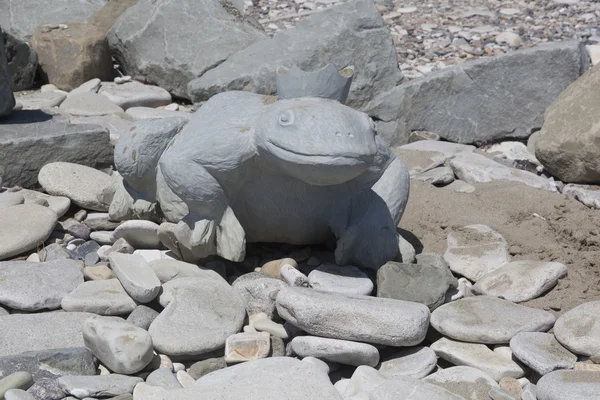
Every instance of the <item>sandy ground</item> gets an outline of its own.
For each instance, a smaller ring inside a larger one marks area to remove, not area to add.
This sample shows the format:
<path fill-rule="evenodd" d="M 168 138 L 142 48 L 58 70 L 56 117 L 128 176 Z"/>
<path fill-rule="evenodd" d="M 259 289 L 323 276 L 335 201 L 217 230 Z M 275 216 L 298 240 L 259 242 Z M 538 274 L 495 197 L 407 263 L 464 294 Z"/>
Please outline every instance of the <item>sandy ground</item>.
<path fill-rule="evenodd" d="M 513 260 L 530 260 L 553 261 L 564 263 L 569 269 L 568 276 L 559 281 L 558 285 L 543 296 L 522 304 L 547 310 L 559 315 L 583 303 L 600 299 L 600 211 L 587 208 L 576 200 L 557 193 L 552 193 L 509 182 L 500 182 L 474 185 L 478 188 L 474 193 L 467 194 L 436 187 L 424 182 L 412 181 L 408 205 L 399 227 L 410 232 L 419 240 L 424 252 L 435 252 L 441 254 L 447 249 L 446 239 L 451 230 L 470 224 L 485 224 L 497 230 L 506 238 Z"/>

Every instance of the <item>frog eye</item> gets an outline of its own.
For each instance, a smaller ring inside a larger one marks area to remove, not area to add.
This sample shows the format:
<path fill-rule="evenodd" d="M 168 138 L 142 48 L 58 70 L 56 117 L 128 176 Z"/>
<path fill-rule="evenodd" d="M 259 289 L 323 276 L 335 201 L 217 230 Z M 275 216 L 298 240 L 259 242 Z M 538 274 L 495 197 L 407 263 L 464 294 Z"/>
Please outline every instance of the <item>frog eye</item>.
<path fill-rule="evenodd" d="M 279 116 L 279 124 L 282 126 L 288 126 L 293 124 L 294 122 L 294 114 L 292 110 L 284 110 Z"/>

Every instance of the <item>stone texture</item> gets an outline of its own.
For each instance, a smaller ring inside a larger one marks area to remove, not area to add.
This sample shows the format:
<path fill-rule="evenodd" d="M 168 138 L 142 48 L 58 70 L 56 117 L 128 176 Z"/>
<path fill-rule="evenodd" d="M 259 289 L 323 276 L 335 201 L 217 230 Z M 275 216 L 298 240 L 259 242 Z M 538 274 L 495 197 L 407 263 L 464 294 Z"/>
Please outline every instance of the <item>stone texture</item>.
<path fill-rule="evenodd" d="M 255 360 L 217 371 L 201 378 L 190 388 L 174 390 L 155 396 L 150 397 L 144 400 L 201 400 L 230 399 L 261 400 L 272 398 L 279 398 L 289 400 L 343 400 L 331 383 L 326 373 L 314 365 L 287 357 L 277 357 Z"/>
<path fill-rule="evenodd" d="M 150 373 L 146 379 L 146 383 L 150 385 L 157 386 L 166 389 L 177 389 L 182 387 L 173 373 L 170 368 L 159 368 Z"/>
<path fill-rule="evenodd" d="M 82 325 L 84 320 L 95 315 L 90 313 L 76 312 L 50 312 L 46 313 L 26 314 L 13 314 L 0 317 L 0 324 L 3 334 L 0 344 L 0 356 L 14 355 L 29 351 L 38 351 L 50 349 L 70 349 L 84 346 L 82 335 Z"/>
<path fill-rule="evenodd" d="M 151 308 L 147 307 L 143 305 L 138 305 L 131 313 L 127 318 L 127 322 L 128 322 L 135 326 L 148 331 L 150 325 L 159 314 L 160 313 Z"/>
<path fill-rule="evenodd" d="M 24 197 L 25 204 L 34 203 L 39 204 L 39 202 L 46 202 L 49 208 L 55 212 L 59 218 L 63 216 L 68 210 L 71 204 L 71 202 L 69 198 L 62 196 L 52 196 L 47 194 L 32 190 L 25 189 L 21 189 L 18 193 Z"/>
<path fill-rule="evenodd" d="M 556 318 L 548 312 L 514 304 L 509 301 L 487 296 L 477 296 L 461 299 L 441 306 L 432 313 L 431 324 L 438 332 L 453 339 L 475 343 L 492 344 L 508 343 L 513 336 L 520 332 L 546 331 L 552 327 Z"/>
<path fill-rule="evenodd" d="M 600 103 L 600 66 L 596 65 L 566 89 L 561 94 L 546 111 L 544 124 L 541 131 L 536 140 L 535 149 L 536 156 L 539 160 L 550 173 L 565 183 L 600 183 L 600 165 L 594 156 L 598 149 L 596 141 L 600 133 L 600 118 L 594 110 Z"/>
<path fill-rule="evenodd" d="M 600 209 L 600 191 L 597 186 L 572 184 L 568 184 L 563 187 L 562 193 L 566 195 L 574 198 L 582 203 L 588 207 L 596 209 Z"/>
<path fill-rule="evenodd" d="M 264 94 L 275 94 L 276 68 L 281 65 L 296 65 L 302 70 L 313 71 L 329 63 L 341 68 L 354 64 L 356 73 L 347 102 L 350 106 L 358 108 L 365 104 L 376 93 L 395 85 L 403 78 L 397 66 L 397 60 L 388 29 L 373 3 L 365 0 L 354 0 L 306 18 L 293 29 L 280 31 L 273 38 L 250 45 L 189 84 L 189 94 L 194 102 L 206 100 L 215 94 L 227 90 L 250 90 Z M 243 70 L 238 67 L 244 65 Z"/>
<path fill-rule="evenodd" d="M 422 380 L 404 376 L 391 379 L 372 390 L 369 395 L 369 399 L 384 400 L 409 399 L 414 400 L 428 400 L 432 399 L 441 400 L 463 400 L 463 398 L 455 394 L 443 387 L 440 387 Z"/>
<path fill-rule="evenodd" d="M 101 315 L 125 315 L 133 311 L 136 307 L 136 303 L 126 292 L 118 279 L 106 279 L 104 280 L 96 280 L 84 282 L 80 285 L 62 300 L 62 308 L 67 311 L 71 312 L 76 311 L 88 312 Z"/>
<path fill-rule="evenodd" d="M 76 347 L 72 348 L 32 351 L 30 351 L 18 354 L 0 357 L 0 378 L 19 371 L 25 371 L 31 374 L 36 382 L 42 379 L 53 379 L 65 375 L 92 375 L 96 373 L 97 363 L 90 351 L 84 347 Z"/>
<path fill-rule="evenodd" d="M 392 379 L 397 377 L 406 376 L 419 379 L 428 375 L 436 368 L 437 362 L 437 357 L 434 351 L 427 347 L 418 346 L 404 349 L 390 355 L 382 356 L 380 365 L 378 369 L 381 374 L 385 377 Z"/>
<path fill-rule="evenodd" d="M 155 260 L 149 263 L 149 265 L 159 279 L 161 283 L 165 283 L 171 280 L 179 278 L 196 277 L 203 277 L 217 279 L 219 280 L 223 278 L 218 273 L 213 270 L 182 261 L 166 259 L 158 259 L 160 260 Z"/>
<path fill-rule="evenodd" d="M 356 366 L 365 365 L 375 367 L 379 362 L 379 352 L 374 346 L 364 343 L 353 342 L 344 340 L 333 339 L 310 336 L 297 336 L 290 343 L 291 348 L 295 354 L 301 357 L 315 357 L 322 360 L 337 363 Z"/>
<path fill-rule="evenodd" d="M 0 118 L 1 118 L 10 114 L 15 106 L 15 101 L 13 93 L 13 85 L 12 78 L 9 71 L 4 46 L 3 34 L 0 28 Z"/>
<path fill-rule="evenodd" d="M 489 391 L 493 388 L 497 388 L 498 384 L 487 374 L 475 368 L 462 366 L 458 366 L 441 370 L 425 378 L 424 381 L 441 387 L 465 399 L 474 400 L 489 400 Z"/>
<path fill-rule="evenodd" d="M 33 380 L 31 374 L 22 371 L 20 372 L 16 372 L 1 379 L 0 380 L 0 395 L 3 399 L 10 400 L 5 397 L 8 391 L 12 389 L 27 389 L 33 384 Z"/>
<path fill-rule="evenodd" d="M 34 249 L 41 243 L 45 242 L 52 232 L 57 221 L 57 215 L 49 208 L 35 204 L 23 204 L 4 209 L 0 209 L 0 243 L 0 261 L 33 249 Z"/>
<path fill-rule="evenodd" d="M 280 291 L 277 297 L 277 309 L 280 316 L 294 325 L 314 335 L 338 339 L 396 346 L 409 346 L 418 344 L 424 339 L 429 321 L 429 310 L 422 304 L 397 300 L 378 298 L 356 295 L 347 295 L 302 288 L 285 288 Z"/>
<path fill-rule="evenodd" d="M 431 349 L 434 350 L 437 356 L 457 366 L 467 366 L 476 368 L 490 375 L 495 381 L 499 381 L 504 377 L 509 377 L 518 378 L 522 377 L 525 373 L 521 367 L 513 361 L 493 351 L 485 345 L 481 344 L 459 342 L 445 338 L 443 338 L 431 344 Z"/>
<path fill-rule="evenodd" d="M 66 100 L 60 105 L 60 110 L 65 113 L 78 117 L 92 117 L 103 116 L 113 114 L 122 115 L 123 109 L 118 106 L 105 97 L 98 94 L 87 92 L 78 93 L 68 96 Z"/>
<path fill-rule="evenodd" d="M 560 345 L 552 334 L 533 332 L 523 332 L 514 336 L 510 342 L 510 347 L 513 353 L 516 358 L 542 376 L 559 369 L 572 369 L 577 361 L 577 357 Z"/>
<path fill-rule="evenodd" d="M 146 367 L 153 359 L 153 351 L 152 340 L 149 333 L 145 330 L 137 327 L 121 319 L 110 317 L 97 317 L 86 320 L 83 325 L 83 339 L 86 346 L 102 364 L 115 373 L 122 374 L 134 374 Z"/>
<path fill-rule="evenodd" d="M 436 133 L 442 138 L 459 143 L 483 143 L 512 138 L 526 138 L 535 130 L 542 126 L 545 110 L 569 84 L 577 79 L 588 67 L 587 57 L 583 56 L 584 49 L 580 43 L 567 41 L 540 45 L 530 49 L 512 52 L 500 56 L 483 58 L 429 74 L 424 77 L 412 80 L 383 93 L 371 102 L 367 108 L 369 115 L 381 121 L 382 134 L 389 137 L 390 142 L 398 144 L 406 143 L 412 130 L 424 130 Z"/>
<path fill-rule="evenodd" d="M 533 299 L 538 297 L 556 285 L 558 279 L 567 275 L 567 267 L 563 264 L 555 262 L 529 261 L 513 261 L 499 268 L 480 277 L 477 282 L 473 287 L 473 291 L 478 294 L 489 295 L 503 298 L 511 301 L 517 303 Z"/>
<path fill-rule="evenodd" d="M 79 285 L 83 283 L 83 273 L 81 265 L 73 260 L 58 260 L 45 263 L 21 261 L 14 261 L 0 262 L 0 303 L 13 309 L 25 311 L 36 311 L 44 309 L 55 309 L 60 307 L 62 299 L 70 293 Z"/>
<path fill-rule="evenodd" d="M 57 196 L 64 196 L 69 198 L 75 204 L 83 208 L 99 211 L 106 211 L 109 206 L 100 200 L 100 195 L 103 189 L 110 186 L 112 182 L 110 175 L 86 166 L 73 163 L 61 162 L 54 162 L 44 165 L 41 169 L 38 176 L 39 182 L 47 193 Z"/>
<path fill-rule="evenodd" d="M 227 368 L 227 364 L 222 356 L 221 358 L 212 358 L 205 360 L 200 361 L 192 364 L 188 370 L 188 373 L 196 380 L 212 372 L 225 368 Z"/>
<path fill-rule="evenodd" d="M 265 34 L 254 27 L 243 13 L 231 6 L 212 0 L 197 1 L 188 0 L 171 3 L 163 0 L 158 2 L 147 0 L 142 0 L 123 13 L 109 32 L 107 37 L 114 55 L 130 76 L 141 76 L 180 97 L 187 97 L 187 85 L 189 81 L 203 74 L 235 53 L 264 38 Z M 197 38 L 194 40 L 182 40 L 182 35 Z M 151 21 L 147 19 L 147 15 L 154 15 Z"/>
<path fill-rule="evenodd" d="M 164 354 L 176 356 L 183 356 L 205 354 L 223 347 L 227 338 L 241 330 L 246 314 L 243 300 L 238 293 L 225 282 L 221 282 L 215 279 L 195 278 L 181 278 L 167 282 L 172 285 L 171 298 L 165 308 L 152 323 L 149 329 L 156 350 Z"/>
<path fill-rule="evenodd" d="M 53 84 L 62 90 L 70 91 L 93 78 L 99 78 L 103 80 L 110 80 L 113 74 L 112 61 L 105 33 L 99 28 L 93 25 L 82 23 L 69 23 L 67 29 L 51 29 L 46 25 L 38 26 L 34 32 L 31 41 L 32 48 L 37 52 L 42 79 Z"/>
<path fill-rule="evenodd" d="M 134 220 L 130 220 L 120 224 L 114 231 L 112 236 L 116 239 L 123 238 L 132 246 L 136 249 L 143 249 L 147 248 L 154 249 L 160 247 L 160 242 L 157 233 L 158 225 L 152 221 Z"/>
<path fill-rule="evenodd" d="M 94 13 L 88 21 L 91 24 L 96 26 L 106 33 L 112 27 L 117 20 L 127 9 L 136 4 L 139 0 L 108 0 L 104 6 Z"/>
<path fill-rule="evenodd" d="M 563 314 L 556 322 L 554 329 L 554 334 L 560 343 L 575 354 L 590 356 L 594 356 L 600 354 L 600 301 L 592 301 L 580 305 Z"/>
<path fill-rule="evenodd" d="M 269 318 L 273 318 L 277 316 L 276 307 L 276 298 L 280 290 L 289 286 L 282 281 L 263 274 L 252 274 L 253 279 L 249 277 L 242 279 L 238 279 L 232 284 L 233 288 L 237 290 L 244 300 L 248 316 L 262 312 L 266 314 Z"/>
<path fill-rule="evenodd" d="M 232 335 L 227 338 L 225 345 L 225 355 L 224 360 L 228 363 L 245 362 L 267 357 L 270 351 L 270 335 L 266 332 L 245 332 Z"/>
<path fill-rule="evenodd" d="M 542 377 L 537 384 L 537 400 L 561 400 L 565 399 L 574 400 L 588 400 L 597 397 L 600 390 L 600 375 L 598 372 L 584 371 L 561 371 L 554 371 Z"/>
<path fill-rule="evenodd" d="M 26 391 L 33 395 L 36 400 L 60 400 L 64 399 L 65 395 L 64 391 L 59 387 L 57 379 L 41 378 L 42 379 L 37 379 L 35 383 Z"/>
<path fill-rule="evenodd" d="M 8 71 L 12 77 L 13 87 L 13 92 L 32 89 L 38 65 L 38 58 L 36 53 L 31 48 L 29 44 L 4 31 L 4 48 L 8 64 Z"/>
<path fill-rule="evenodd" d="M 449 167 L 438 167 L 422 173 L 415 175 L 413 179 L 427 182 L 435 186 L 445 186 L 453 182 L 455 178 L 453 170 Z"/>
<path fill-rule="evenodd" d="M 510 256 L 508 252 L 508 244 L 502 235 L 486 225 L 476 224 L 478 225 L 470 225 L 451 231 L 447 239 L 448 247 L 443 256 L 452 271 L 463 276 L 475 282 L 484 275 L 497 269 L 510 261 Z"/>
<path fill-rule="evenodd" d="M 109 254 L 109 260 L 112 269 L 128 294 L 135 300 L 144 303 L 150 302 L 158 295 L 161 287 L 161 283 L 147 263 L 141 256 L 114 252 Z"/>
<path fill-rule="evenodd" d="M 124 110 L 134 107 L 150 107 L 154 108 L 170 104 L 172 100 L 168 91 L 156 86 L 146 85 L 136 81 L 121 84 L 106 82 L 102 84 L 98 93 L 106 97 Z"/>
<path fill-rule="evenodd" d="M 393 299 L 409 301 L 421 303 L 425 305 L 432 311 L 441 305 L 445 303 L 445 296 L 452 280 L 448 275 L 447 271 L 430 265 L 416 264 L 405 264 L 394 262 L 388 262 L 377 271 L 377 297 L 381 297 Z"/>
<path fill-rule="evenodd" d="M 364 295 L 370 295 L 373 290 L 373 283 L 366 274 L 356 267 L 352 266 L 338 266 L 334 264 L 324 263 L 309 273 L 308 280 L 310 285 L 315 289 L 340 293 Z"/>
<path fill-rule="evenodd" d="M 192 117 L 193 113 L 182 111 L 170 111 L 163 109 L 159 109 L 147 107 L 132 107 L 126 110 L 126 114 L 128 115 L 136 121 L 140 120 L 149 119 L 159 119 L 179 117 L 180 118 L 184 118 L 188 120 Z"/>
<path fill-rule="evenodd" d="M 25 110 L 42 110 L 42 111 L 50 109 L 54 107 L 59 107 L 64 101 L 68 96 L 64 93 L 56 91 L 49 91 L 45 92 L 34 92 L 23 96 L 18 99 L 22 104 L 22 109 Z"/>
<path fill-rule="evenodd" d="M 81 399 L 88 397 L 112 397 L 127 394 L 131 394 L 136 384 L 143 382 L 143 378 L 133 377 L 116 374 L 108 374 L 110 375 L 87 376 L 64 376 L 58 379 L 60 387 L 67 393 Z"/>

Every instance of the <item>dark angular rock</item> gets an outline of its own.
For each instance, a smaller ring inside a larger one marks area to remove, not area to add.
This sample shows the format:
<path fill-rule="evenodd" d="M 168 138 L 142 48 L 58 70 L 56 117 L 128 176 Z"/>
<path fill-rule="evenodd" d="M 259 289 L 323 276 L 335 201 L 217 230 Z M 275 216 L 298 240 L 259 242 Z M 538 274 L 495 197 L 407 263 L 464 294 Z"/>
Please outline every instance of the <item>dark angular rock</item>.
<path fill-rule="evenodd" d="M 57 349 L 27 352 L 15 355 L 0 357 L 0 379 L 18 371 L 25 371 L 30 373 L 36 382 L 43 378 L 54 379 L 64 375 L 96 375 L 97 362 L 91 352 L 85 347 L 78 348 Z"/>

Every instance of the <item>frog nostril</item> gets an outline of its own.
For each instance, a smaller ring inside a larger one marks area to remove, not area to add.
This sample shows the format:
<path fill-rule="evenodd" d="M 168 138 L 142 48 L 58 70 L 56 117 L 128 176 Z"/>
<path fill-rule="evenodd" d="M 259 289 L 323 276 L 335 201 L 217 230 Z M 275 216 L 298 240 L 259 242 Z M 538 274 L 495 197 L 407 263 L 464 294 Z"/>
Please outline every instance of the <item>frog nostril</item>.
<path fill-rule="evenodd" d="M 355 135 L 351 132 L 349 132 L 348 135 L 348 137 L 353 138 L 354 136 Z"/>
<path fill-rule="evenodd" d="M 335 136 L 336 134 L 336 137 L 340 137 L 343 135 L 339 132 L 336 132 Z"/>

